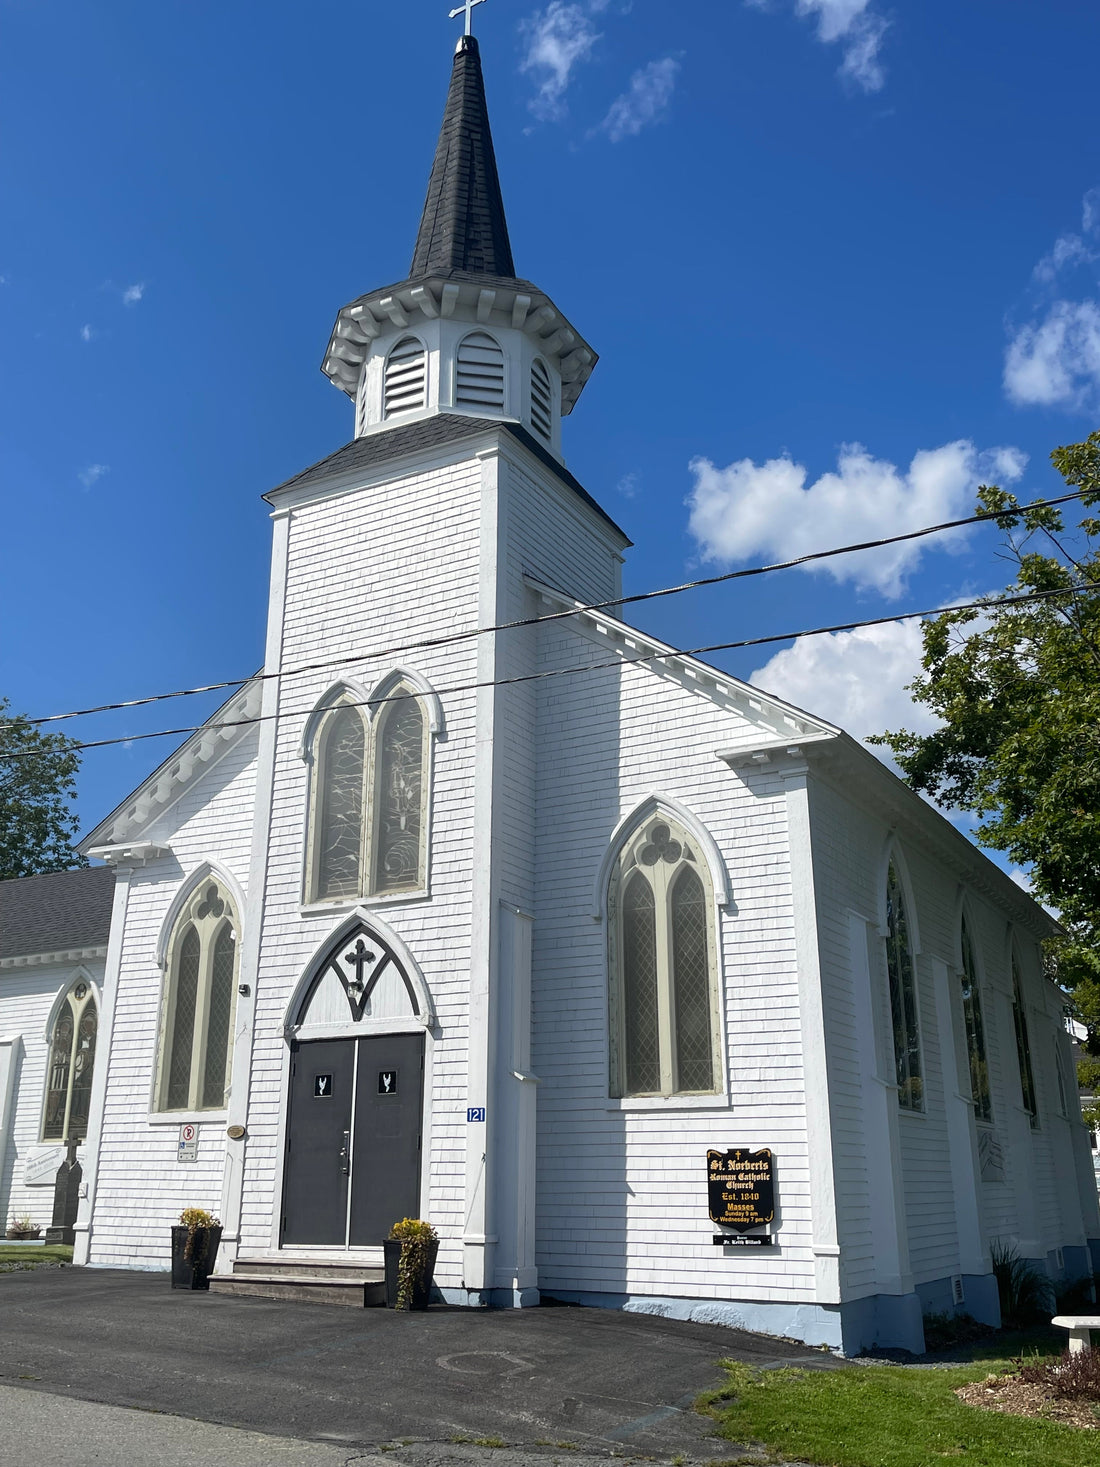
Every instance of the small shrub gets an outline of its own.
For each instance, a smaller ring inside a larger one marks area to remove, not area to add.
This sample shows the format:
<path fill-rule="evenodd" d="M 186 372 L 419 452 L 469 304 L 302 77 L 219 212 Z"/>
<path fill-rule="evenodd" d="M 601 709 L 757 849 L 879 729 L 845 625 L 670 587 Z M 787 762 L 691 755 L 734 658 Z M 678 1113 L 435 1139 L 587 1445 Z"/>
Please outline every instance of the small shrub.
<path fill-rule="evenodd" d="M 1003 1324 L 1014 1327 L 1025 1327 L 1050 1318 L 1054 1311 L 1054 1292 L 1050 1279 L 1030 1262 L 1020 1257 L 1015 1248 L 995 1242 L 992 1249 L 992 1267 L 998 1286 Z"/>
<path fill-rule="evenodd" d="M 432 1244 L 438 1242 L 438 1235 L 430 1223 L 417 1219 L 405 1218 L 393 1224 L 389 1236 L 391 1240 L 400 1241 L 402 1245 L 398 1269 L 398 1289 L 396 1310 L 410 1309 L 414 1292 L 427 1274 Z"/>
<path fill-rule="evenodd" d="M 200 1208 L 186 1208 L 180 1213 L 179 1224 L 188 1228 L 188 1234 L 184 1250 L 184 1259 L 190 1261 L 194 1256 L 194 1247 L 196 1235 L 200 1230 L 206 1232 L 211 1228 L 220 1226 L 220 1220 L 207 1210 Z"/>
<path fill-rule="evenodd" d="M 1066 1352 L 1059 1361 L 1049 1361 L 1022 1366 L 1017 1373 L 1019 1378 L 1029 1384 L 1039 1385 L 1049 1389 L 1056 1399 L 1100 1402 L 1100 1350 L 1087 1350 L 1079 1353 Z"/>

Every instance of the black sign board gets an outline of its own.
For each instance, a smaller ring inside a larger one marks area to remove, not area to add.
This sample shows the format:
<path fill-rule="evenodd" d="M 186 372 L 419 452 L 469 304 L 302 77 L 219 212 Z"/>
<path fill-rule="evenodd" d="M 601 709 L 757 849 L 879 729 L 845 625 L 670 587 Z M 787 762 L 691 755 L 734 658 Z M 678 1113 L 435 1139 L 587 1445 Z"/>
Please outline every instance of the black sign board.
<path fill-rule="evenodd" d="M 333 1077 L 331 1074 L 315 1075 L 314 1088 L 314 1098 L 331 1098 L 333 1087 Z"/>
<path fill-rule="evenodd" d="M 709 1150 L 707 1154 L 709 1214 L 712 1221 L 739 1232 L 770 1225 L 775 1217 L 775 1175 L 773 1154 L 768 1148 L 753 1152 L 745 1148 L 736 1148 L 724 1152 Z"/>
<path fill-rule="evenodd" d="M 378 1073 L 378 1094 L 383 1095 L 396 1095 L 398 1087 L 398 1072 L 394 1070 L 385 1070 Z"/>

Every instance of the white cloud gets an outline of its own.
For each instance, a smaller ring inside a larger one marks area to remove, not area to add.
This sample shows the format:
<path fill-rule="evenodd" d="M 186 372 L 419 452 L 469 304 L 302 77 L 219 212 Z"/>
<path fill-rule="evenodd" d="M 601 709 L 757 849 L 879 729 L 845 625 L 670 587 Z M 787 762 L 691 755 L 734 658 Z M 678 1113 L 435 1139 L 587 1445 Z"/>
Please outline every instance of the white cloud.
<path fill-rule="evenodd" d="M 838 70 L 841 77 L 868 92 L 880 91 L 885 84 L 885 73 L 879 54 L 889 23 L 871 9 L 871 0 L 795 0 L 795 13 L 804 18 L 816 18 L 818 39 L 825 44 L 842 43 L 844 56 Z M 750 8 L 770 9 L 770 0 L 743 0 Z"/>
<path fill-rule="evenodd" d="M 109 466 L 98 463 L 93 463 L 78 473 L 78 478 L 86 490 L 90 490 L 101 478 L 109 472 Z"/>
<path fill-rule="evenodd" d="M 619 494 L 628 499 L 632 499 L 636 496 L 639 486 L 639 475 L 635 472 L 630 472 L 621 477 L 616 487 Z"/>
<path fill-rule="evenodd" d="M 668 109 L 680 69 L 680 62 L 674 57 L 670 56 L 650 63 L 632 76 L 629 90 L 615 100 L 601 126 L 601 130 L 606 131 L 613 143 L 635 136 L 646 126 L 662 119 Z"/>
<path fill-rule="evenodd" d="M 122 301 L 126 306 L 134 305 L 142 301 L 146 287 L 143 281 L 124 288 L 122 292 Z"/>
<path fill-rule="evenodd" d="M 592 26 L 591 15 L 606 8 L 606 2 L 586 5 L 559 0 L 553 0 L 546 9 L 523 21 L 520 28 L 528 47 L 521 63 L 521 71 L 533 74 L 538 82 L 538 92 L 529 105 L 536 116 L 548 120 L 562 116 L 565 110 L 564 99 L 575 66 L 588 59 L 600 35 Z"/>
<path fill-rule="evenodd" d="M 89 324 L 85 324 L 81 327 L 80 336 L 83 341 L 87 343 L 93 340 L 97 334 L 94 328 Z"/>
<path fill-rule="evenodd" d="M 1016 885 L 1029 894 L 1033 892 L 1033 885 L 1029 872 L 1020 867 L 1011 867 L 1008 872 L 1009 877 Z"/>
<path fill-rule="evenodd" d="M 10 277 L 4 274 L 0 274 L 0 288 L 10 284 Z"/>
<path fill-rule="evenodd" d="M 1032 319 L 1014 328 L 1006 350 L 1003 381 L 1006 394 L 1017 405 L 1055 407 L 1094 413 L 1100 406 L 1100 299 L 1091 294 L 1072 300 L 1070 275 L 1095 265 L 1100 258 L 1100 189 L 1094 187 L 1083 198 L 1081 231 L 1062 234 L 1034 269 L 1033 279 L 1037 288 Z M 1087 290 L 1095 285 L 1091 270 Z"/>
<path fill-rule="evenodd" d="M 807 487 L 807 469 L 785 455 L 758 465 L 748 458 L 720 469 L 703 457 L 690 463 L 696 483 L 689 498 L 690 526 L 704 559 L 730 565 L 752 559 L 789 560 L 816 550 L 877 539 L 968 515 L 978 484 L 990 478 L 1012 483 L 1022 474 L 1027 458 L 1017 450 L 1005 447 L 980 454 L 972 442 L 963 440 L 917 453 L 904 474 L 888 461 L 875 459 L 859 444 L 846 445 L 840 450 L 837 472 L 826 473 Z M 904 593 L 906 579 L 929 549 L 957 549 L 967 531 L 960 531 L 817 562 L 808 567 L 893 599 Z"/>
<path fill-rule="evenodd" d="M 914 618 L 825 636 L 800 638 L 751 674 L 750 683 L 840 726 L 860 740 L 885 731 L 904 728 L 923 734 L 935 728 L 938 722 L 923 705 L 914 703 L 906 688 L 920 672 L 923 643 L 920 620 Z M 873 752 L 886 760 L 887 750 L 875 747 Z"/>

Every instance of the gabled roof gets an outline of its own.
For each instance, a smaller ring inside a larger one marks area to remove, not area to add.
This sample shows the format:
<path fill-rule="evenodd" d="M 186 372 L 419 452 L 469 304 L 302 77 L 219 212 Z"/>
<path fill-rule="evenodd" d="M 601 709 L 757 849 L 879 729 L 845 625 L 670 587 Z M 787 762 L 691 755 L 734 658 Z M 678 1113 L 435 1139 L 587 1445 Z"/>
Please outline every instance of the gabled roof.
<path fill-rule="evenodd" d="M 268 499 L 286 489 L 303 487 L 343 473 L 372 468 L 410 454 L 444 446 L 488 433 L 504 433 L 521 444 L 621 536 L 626 547 L 633 543 L 580 483 L 522 424 L 507 420 L 470 417 L 458 414 L 438 414 L 353 440 L 332 454 L 281 484 L 263 497 Z"/>
<path fill-rule="evenodd" d="M 82 952 L 107 946 L 116 874 L 107 867 L 91 867 L 0 882 L 0 960 L 54 954 Z"/>
<path fill-rule="evenodd" d="M 461 271 L 512 279 L 515 272 L 489 122 L 479 50 L 475 37 L 468 35 L 461 38 L 454 59 L 451 82 L 409 277 Z"/>

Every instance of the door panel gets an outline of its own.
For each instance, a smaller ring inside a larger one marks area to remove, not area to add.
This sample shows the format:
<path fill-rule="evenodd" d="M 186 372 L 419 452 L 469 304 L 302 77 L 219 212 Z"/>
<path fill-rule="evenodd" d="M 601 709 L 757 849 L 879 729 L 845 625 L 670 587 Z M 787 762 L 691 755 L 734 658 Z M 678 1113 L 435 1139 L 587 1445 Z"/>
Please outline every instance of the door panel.
<path fill-rule="evenodd" d="M 419 1206 L 424 1039 L 420 1033 L 388 1036 L 372 1036 L 358 1039 L 358 1077 L 354 1134 L 350 1242 L 352 1247 L 379 1245 L 395 1221 L 407 1216 L 416 1217 Z"/>
<path fill-rule="evenodd" d="M 302 1042 L 292 1055 L 290 1085 L 282 1237 L 282 1243 L 344 1246 L 346 1241 L 348 1185 L 347 1139 L 351 1128 L 355 1041 L 349 1039 Z"/>

